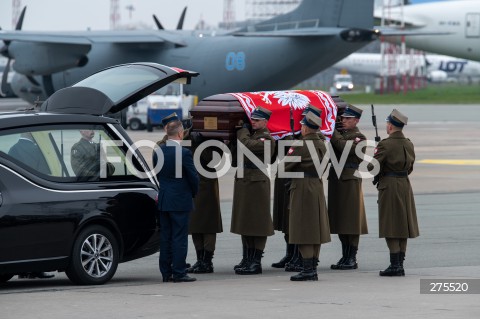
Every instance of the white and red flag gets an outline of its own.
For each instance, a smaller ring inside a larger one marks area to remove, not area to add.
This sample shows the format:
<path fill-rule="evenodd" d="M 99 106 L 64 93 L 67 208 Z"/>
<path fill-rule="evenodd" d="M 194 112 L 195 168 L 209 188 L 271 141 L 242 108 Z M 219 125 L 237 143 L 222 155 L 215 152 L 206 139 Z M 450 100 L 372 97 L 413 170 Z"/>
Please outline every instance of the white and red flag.
<path fill-rule="evenodd" d="M 268 109 L 272 111 L 270 119 L 268 123 L 268 128 L 272 136 L 276 139 L 280 139 L 288 135 L 292 135 L 292 130 L 290 125 L 291 111 L 292 111 L 294 122 L 294 130 L 297 135 L 300 132 L 301 126 L 300 122 L 303 118 L 302 113 L 305 108 L 310 104 L 323 111 L 321 115 L 322 123 L 321 131 L 328 140 L 332 137 L 337 111 L 337 107 L 330 95 L 322 91 L 316 90 L 290 90 L 288 91 L 241 92 L 239 93 L 228 93 L 235 97 L 241 104 L 249 118 L 254 109 L 260 106 Z"/>

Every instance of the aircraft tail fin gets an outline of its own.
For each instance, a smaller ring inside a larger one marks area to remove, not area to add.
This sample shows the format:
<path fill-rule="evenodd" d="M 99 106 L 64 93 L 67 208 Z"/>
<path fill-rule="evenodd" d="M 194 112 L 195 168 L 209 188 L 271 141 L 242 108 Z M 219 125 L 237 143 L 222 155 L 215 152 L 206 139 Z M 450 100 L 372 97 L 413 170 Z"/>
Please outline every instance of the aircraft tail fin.
<path fill-rule="evenodd" d="M 290 12 L 259 23 L 256 26 L 276 24 L 286 24 L 296 22 L 304 23 L 316 21 L 316 27 L 332 27 L 351 28 L 372 29 L 374 22 L 373 18 L 374 4 L 374 0 L 303 0 L 296 9 Z"/>

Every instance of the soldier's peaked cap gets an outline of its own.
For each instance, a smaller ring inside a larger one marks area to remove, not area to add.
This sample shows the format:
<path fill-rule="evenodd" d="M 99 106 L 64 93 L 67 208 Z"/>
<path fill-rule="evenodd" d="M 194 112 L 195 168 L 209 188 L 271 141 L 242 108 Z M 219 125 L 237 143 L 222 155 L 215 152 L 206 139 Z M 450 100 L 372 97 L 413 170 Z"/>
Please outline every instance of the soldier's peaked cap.
<path fill-rule="evenodd" d="M 257 107 L 251 114 L 251 119 L 262 120 L 269 120 L 269 119 L 271 115 L 272 111 L 262 107 Z"/>
<path fill-rule="evenodd" d="M 360 119 L 362 114 L 363 110 L 354 106 L 354 105 L 349 104 L 341 115 L 343 117 L 354 117 Z"/>
<path fill-rule="evenodd" d="M 301 122 L 299 122 L 303 125 L 307 125 L 306 126 L 312 129 L 318 129 L 321 127 L 322 123 L 321 119 L 318 115 L 317 117 L 313 112 L 308 112 Z"/>
<path fill-rule="evenodd" d="M 303 110 L 302 115 L 305 116 L 308 112 L 312 112 L 319 117 L 320 117 L 322 111 L 316 107 L 311 104 L 310 104 Z"/>
<path fill-rule="evenodd" d="M 179 118 L 175 111 L 174 113 L 171 114 L 165 117 L 161 120 L 164 127 L 169 123 L 173 121 L 178 121 L 179 119 Z"/>
<path fill-rule="evenodd" d="M 395 126 L 398 127 L 402 128 L 403 126 L 407 124 L 408 120 L 408 117 L 407 117 L 397 110 L 395 109 L 393 109 L 393 110 L 390 114 L 386 119 L 387 122 L 389 122 Z"/>

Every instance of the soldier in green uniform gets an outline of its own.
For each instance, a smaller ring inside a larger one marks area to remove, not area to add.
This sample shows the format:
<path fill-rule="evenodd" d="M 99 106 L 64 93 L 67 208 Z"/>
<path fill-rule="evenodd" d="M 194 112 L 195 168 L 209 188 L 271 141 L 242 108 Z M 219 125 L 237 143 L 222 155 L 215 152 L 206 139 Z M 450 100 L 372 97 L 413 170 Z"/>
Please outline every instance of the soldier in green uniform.
<path fill-rule="evenodd" d="M 387 118 L 386 130 L 390 137 L 380 141 L 375 150 L 374 157 L 380 164 L 379 176 L 377 187 L 378 191 L 379 237 L 385 238 L 390 252 L 390 267 L 380 272 L 380 276 L 405 276 L 403 264 L 405 256 L 408 238 L 414 238 L 419 236 L 419 232 L 414 197 L 408 175 L 413 171 L 415 156 L 413 143 L 401 132 L 409 119 L 395 108 Z"/>
<path fill-rule="evenodd" d="M 189 228 L 189 235 L 190 233 L 196 250 L 197 258 L 196 263 L 186 270 L 190 273 L 212 273 L 214 270 L 212 261 L 216 245 L 216 241 L 217 233 L 223 232 L 222 220 L 220 206 L 219 186 L 218 177 L 204 176 L 200 174 L 199 190 L 194 200 L 194 209 L 191 214 Z M 201 152 L 200 161 L 203 168 L 210 173 L 215 174 L 217 170 L 213 167 L 209 166 L 213 159 L 214 152 L 222 155 L 222 150 L 215 147 L 208 147 Z M 194 152 L 203 141 L 197 132 L 190 132 L 190 138 L 192 141 L 192 151 Z"/>
<path fill-rule="evenodd" d="M 100 177 L 101 172 L 100 145 L 93 141 L 95 134 L 95 130 L 80 130 L 81 137 L 79 141 L 72 146 L 71 151 L 71 165 L 73 170 L 79 181 L 98 181 Z M 107 176 L 112 175 L 116 169 L 112 163 L 106 162 L 106 172 Z"/>
<path fill-rule="evenodd" d="M 280 261 L 272 264 L 272 268 L 285 268 L 285 271 L 292 272 L 300 272 L 303 268 L 303 261 L 297 245 L 289 244 L 288 232 L 289 226 L 288 222 L 289 218 L 289 204 L 291 179 L 278 177 L 278 171 L 276 178 L 275 176 L 273 207 L 273 219 L 274 229 L 284 232 L 284 237 L 286 244 L 286 254 Z M 302 115 L 305 116 L 308 112 L 312 112 L 320 118 L 321 110 L 310 104 L 303 110 Z M 299 138 L 299 136 L 288 136 L 282 140 L 292 140 L 295 138 Z M 326 140 L 323 135 L 319 130 L 318 134 L 321 139 Z M 292 132 L 293 130 L 293 124 L 292 126 Z"/>
<path fill-rule="evenodd" d="M 284 238 L 286 245 L 286 254 L 278 262 L 272 263 L 272 268 L 285 268 L 286 264 L 291 261 L 294 254 L 295 248 L 293 244 L 289 244 L 288 236 L 289 196 L 289 187 L 291 183 L 291 179 L 278 177 L 278 172 L 277 172 L 274 183 L 273 200 L 273 225 L 275 230 L 280 231 L 284 234 Z M 293 136 L 289 135 L 276 142 L 277 154 L 279 153 L 278 150 L 281 146 L 281 141 L 293 140 Z M 289 147 L 283 152 L 284 156 Z"/>
<path fill-rule="evenodd" d="M 299 172 L 303 173 L 303 178 L 292 178 L 290 198 L 289 233 L 289 239 L 290 243 L 298 245 L 303 261 L 303 270 L 298 274 L 291 277 L 291 281 L 297 281 L 318 280 L 316 268 L 318 262 L 321 244 L 330 242 L 330 233 L 327 210 L 322 180 L 321 176 L 324 172 L 317 172 L 314 162 L 321 162 L 326 152 L 326 146 L 317 133 L 321 125 L 321 119 L 309 111 L 302 121 L 302 140 L 298 141 L 298 146 L 294 145 L 290 149 L 287 155 L 300 157 L 300 162 L 289 161 L 285 163 L 285 172 Z M 306 143 L 311 143 L 316 153 L 312 155 Z"/>
<path fill-rule="evenodd" d="M 333 165 L 330 168 L 328 180 L 328 211 L 331 234 L 337 234 L 342 244 L 342 256 L 336 264 L 331 265 L 331 269 L 357 269 L 358 265 L 356 257 L 358 248 L 360 235 L 368 233 L 361 178 L 354 176 L 362 160 L 356 154 L 356 146 L 367 138 L 360 131 L 357 126 L 362 114 L 363 110 L 349 104 L 341 116 L 342 122 L 342 126 L 340 130 L 335 129 L 330 142 L 338 162 L 344 152 L 347 152 L 348 156 L 339 177 Z"/>
<path fill-rule="evenodd" d="M 261 261 L 268 236 L 274 235 L 272 219 L 270 209 L 271 204 L 270 187 L 270 180 L 265 169 L 258 167 L 244 155 L 243 160 L 243 167 L 238 167 L 234 185 L 231 232 L 242 236 L 243 257 L 242 261 L 234 267 L 236 274 L 246 275 L 262 273 Z M 267 126 L 271 111 L 262 107 L 257 107 L 251 115 L 253 134 L 245 124 L 237 132 L 237 141 L 241 143 L 263 163 L 265 155 L 269 162 L 274 152 L 274 140 L 271 136 Z M 243 169 L 243 177 L 238 177 L 238 169 Z"/>

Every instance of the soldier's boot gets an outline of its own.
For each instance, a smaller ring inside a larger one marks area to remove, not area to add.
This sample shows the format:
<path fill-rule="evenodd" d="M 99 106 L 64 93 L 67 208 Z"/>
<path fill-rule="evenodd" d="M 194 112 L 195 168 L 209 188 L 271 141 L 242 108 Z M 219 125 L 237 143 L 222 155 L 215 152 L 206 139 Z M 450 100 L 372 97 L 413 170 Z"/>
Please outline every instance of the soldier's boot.
<path fill-rule="evenodd" d="M 303 259 L 303 270 L 298 274 L 290 277 L 291 282 L 292 281 L 317 281 L 318 277 L 316 269 L 316 263 L 317 263 L 315 258 L 311 258 L 307 259 Z"/>
<path fill-rule="evenodd" d="M 287 263 L 285 267 L 285 271 L 290 272 L 299 272 L 303 270 L 303 260 L 297 245 L 295 245 L 294 252 L 292 259 Z"/>
<path fill-rule="evenodd" d="M 249 253 L 251 257 L 248 265 L 242 268 L 235 270 L 236 274 L 243 275 L 247 275 L 260 274 L 262 273 L 262 269 L 261 260 L 263 256 L 263 251 L 261 250 L 253 249 L 249 249 L 250 253 Z"/>
<path fill-rule="evenodd" d="M 215 252 L 211 251 L 204 250 L 204 254 L 203 257 L 202 262 L 199 267 L 197 267 L 194 271 L 194 273 L 200 274 L 203 273 L 213 273 L 213 265 L 212 261 L 214 253 Z"/>
<path fill-rule="evenodd" d="M 381 276 L 404 276 L 404 272 L 402 275 L 402 270 L 400 267 L 400 263 L 399 256 L 400 258 L 400 253 L 390 253 L 390 266 L 383 271 L 380 271 L 379 274 Z"/>
<path fill-rule="evenodd" d="M 405 276 L 404 265 L 405 256 L 405 252 L 400 252 L 399 255 L 399 262 L 402 276 Z"/>
<path fill-rule="evenodd" d="M 234 270 L 236 270 L 245 267 L 248 262 L 248 249 L 245 247 L 243 247 L 243 254 L 242 259 L 239 264 L 238 264 L 234 266 Z"/>
<path fill-rule="evenodd" d="M 356 257 L 358 249 L 358 248 L 354 246 L 348 245 L 347 252 L 347 256 L 343 264 L 341 265 L 339 269 L 344 270 L 357 269 L 358 265 Z"/>
<path fill-rule="evenodd" d="M 190 266 L 186 266 L 188 267 L 186 270 L 187 273 L 194 273 L 196 269 L 202 266 L 203 262 L 204 251 L 203 249 L 201 250 L 196 250 L 197 259 L 196 263 Z"/>
<path fill-rule="evenodd" d="M 348 247 L 344 241 L 341 242 L 342 246 L 342 256 L 336 264 L 332 264 L 331 267 L 331 269 L 338 270 L 336 269 L 341 269 L 340 266 L 344 263 L 346 258 L 347 258 L 347 247 Z"/>
<path fill-rule="evenodd" d="M 292 258 L 294 250 L 294 245 L 292 244 L 286 244 L 286 255 L 278 262 L 274 263 L 273 262 L 271 266 L 274 268 L 285 268 L 286 263 L 290 261 Z"/>

